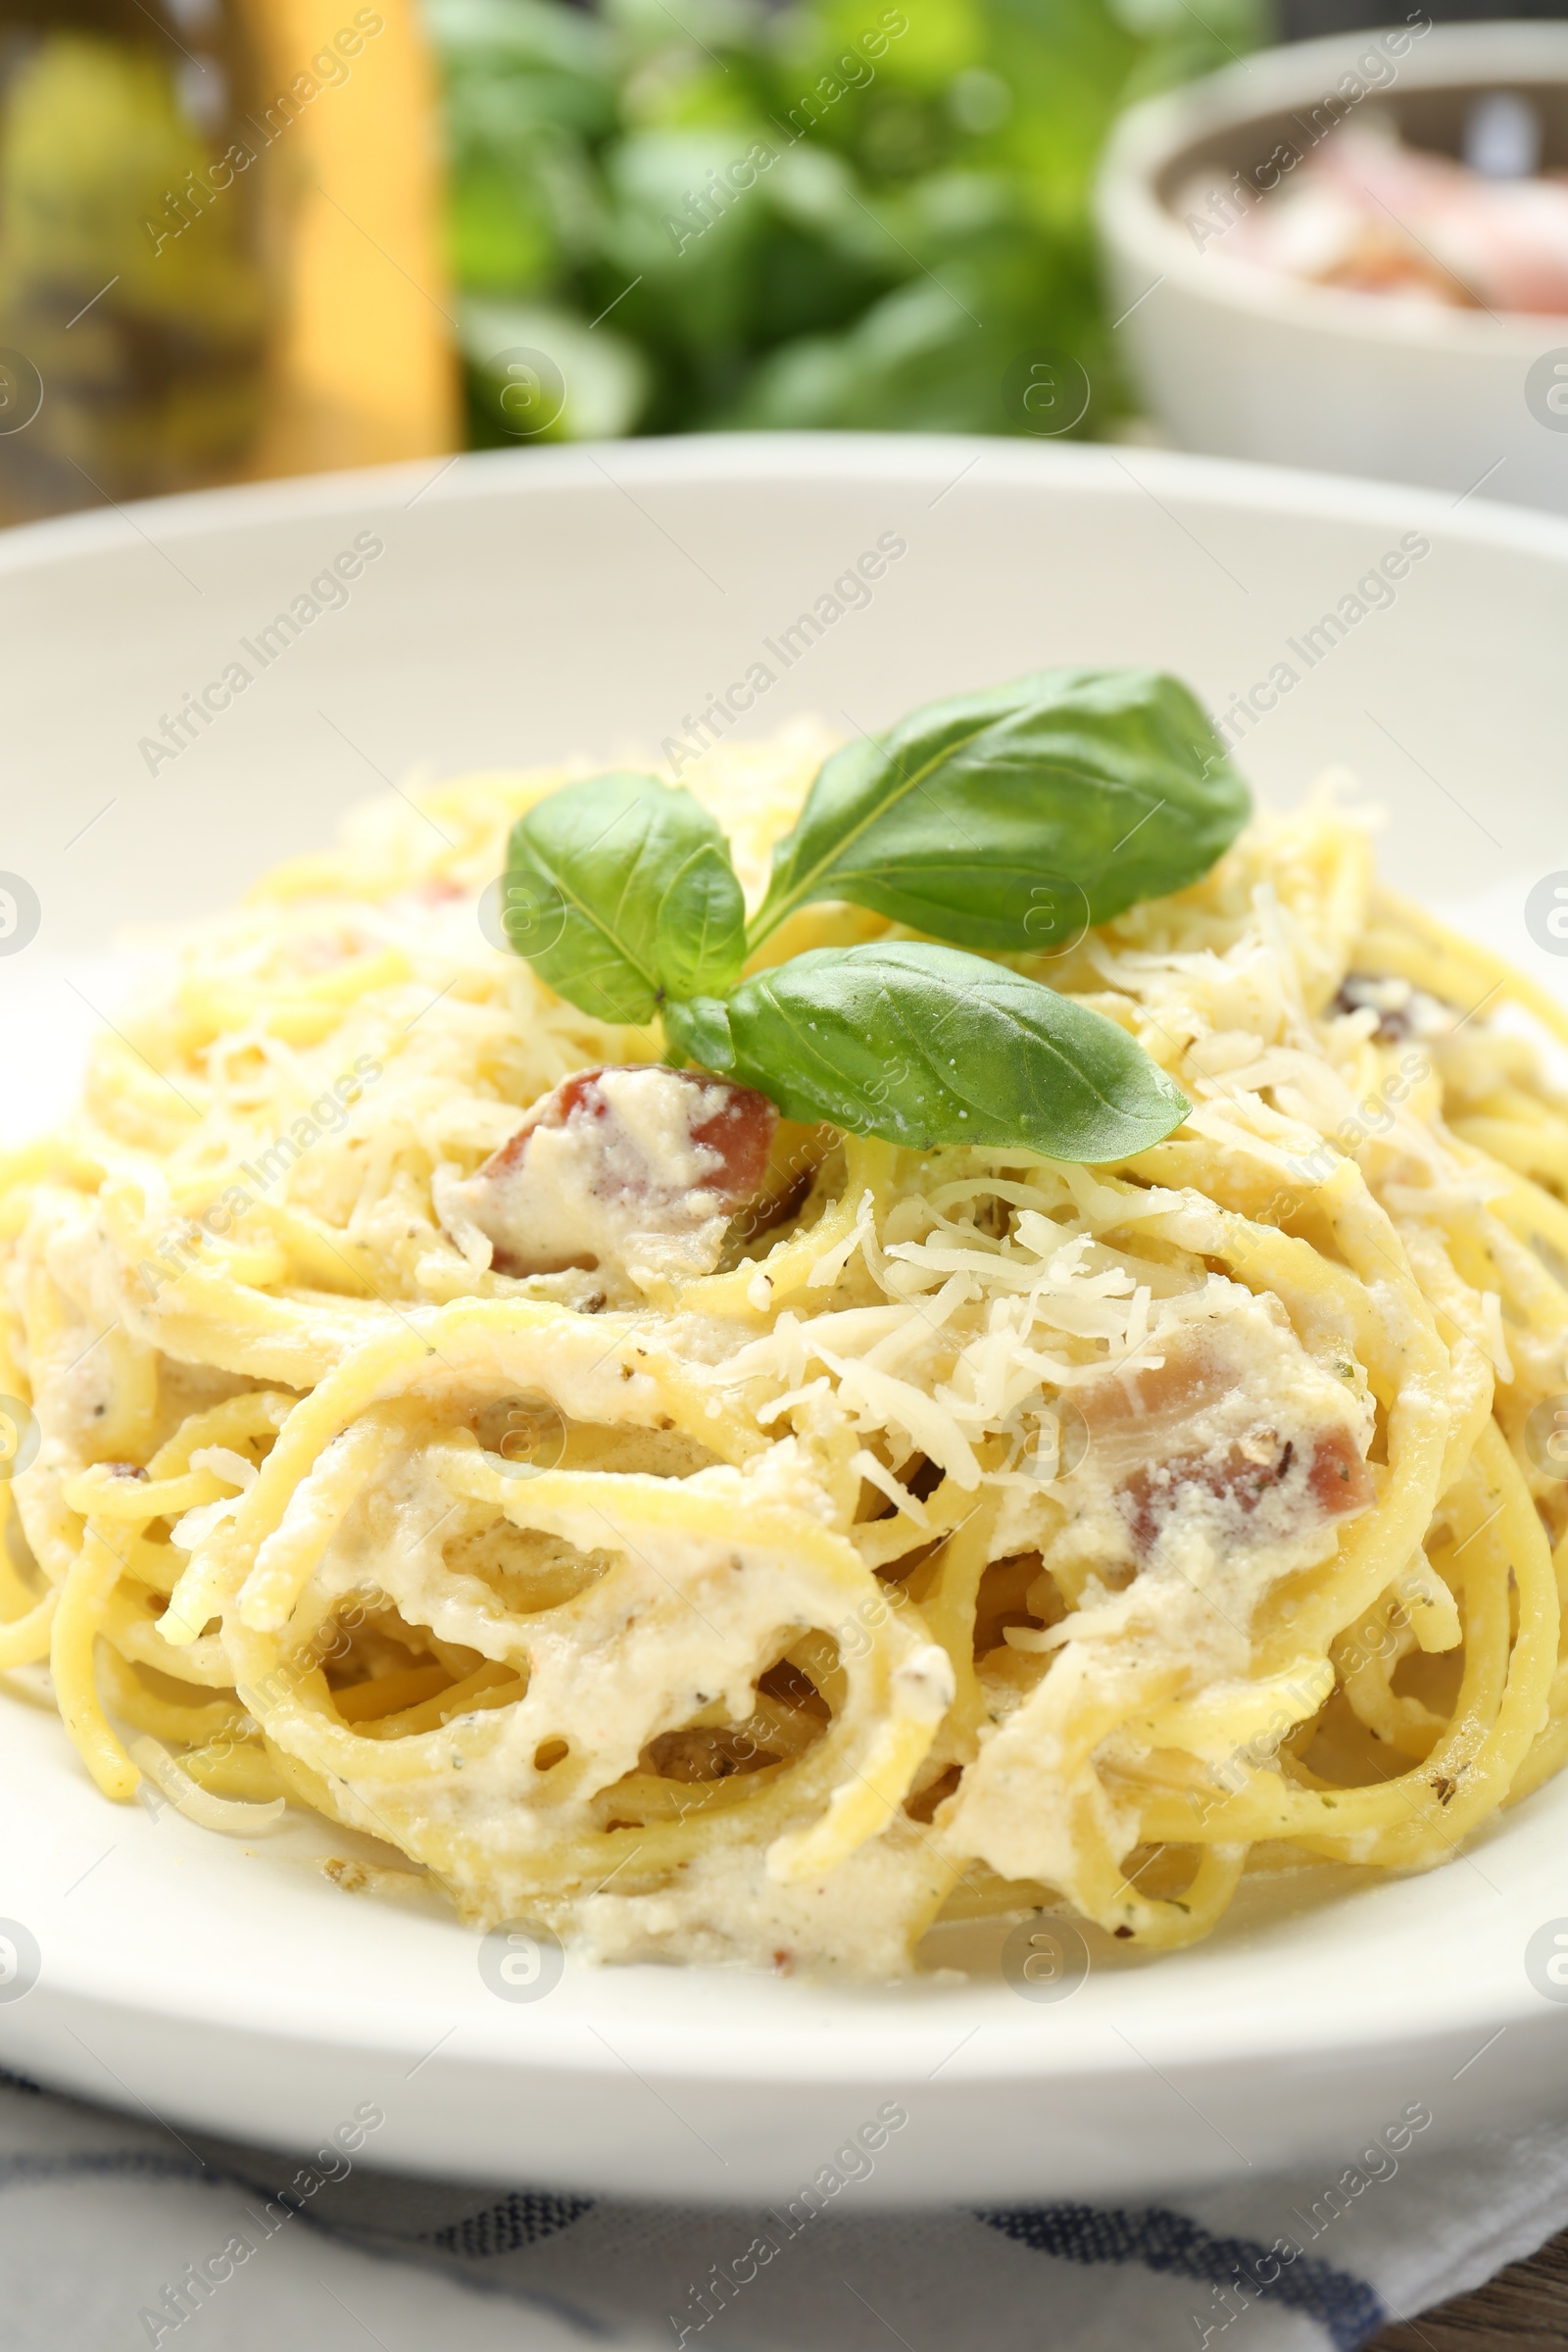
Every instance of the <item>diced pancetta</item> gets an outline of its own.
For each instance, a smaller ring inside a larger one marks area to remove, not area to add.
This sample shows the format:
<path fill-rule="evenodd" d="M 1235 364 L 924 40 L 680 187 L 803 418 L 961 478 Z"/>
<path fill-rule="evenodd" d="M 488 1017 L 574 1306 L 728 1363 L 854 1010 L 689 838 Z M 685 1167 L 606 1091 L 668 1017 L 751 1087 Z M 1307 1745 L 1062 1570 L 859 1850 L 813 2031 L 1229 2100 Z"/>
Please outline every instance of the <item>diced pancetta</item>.
<path fill-rule="evenodd" d="M 1248 1520 L 1276 1490 L 1289 1514 L 1309 1522 L 1347 1516 L 1369 1506 L 1376 1498 L 1372 1481 L 1347 1428 L 1329 1426 L 1304 1445 L 1267 1428 L 1206 1453 L 1179 1456 L 1138 1467 L 1120 1488 L 1122 1506 L 1137 1555 L 1144 1558 L 1155 1545 L 1166 1518 L 1194 1492 L 1211 1498 L 1239 1520 Z"/>
<path fill-rule="evenodd" d="M 1364 1406 L 1303 1349 L 1281 1311 L 1257 1298 L 1161 1340 L 1162 1360 L 1106 1374 L 1073 1393 L 1088 1437 L 1085 1459 L 1062 1493 L 1077 1508 L 1078 1534 L 1113 1569 L 1117 1560 L 1141 1569 L 1166 1553 L 1174 1541 L 1186 1558 L 1194 1543 L 1211 1559 L 1272 1552 L 1283 1559 L 1336 1521 L 1370 1507 L 1377 1492 L 1362 1451 L 1370 1429 Z"/>
<path fill-rule="evenodd" d="M 1084 1387 L 1076 1400 L 1092 1438 L 1149 1420 L 1164 1421 L 1183 1413 L 1190 1413 L 1223 1394 L 1234 1383 L 1235 1373 L 1200 1341 L 1196 1343 L 1169 1343 L 1159 1362 L 1110 1374 Z"/>
<path fill-rule="evenodd" d="M 601 1067 L 574 1073 L 531 1108 L 517 1132 L 467 1180 L 445 1187 L 440 1202 L 443 1220 L 461 1241 L 464 1224 L 489 1240 L 495 1270 L 516 1276 L 586 1267 L 642 1283 L 653 1277 L 688 1279 L 714 1269 L 732 1218 L 763 1188 L 777 1117 L 774 1104 L 759 1092 L 702 1074 L 650 1064 Z"/>
<path fill-rule="evenodd" d="M 1354 973 L 1348 974 L 1331 1004 L 1330 1011 L 1342 1015 L 1371 1009 L 1378 1024 L 1372 1034 L 1378 1043 L 1390 1046 L 1412 1038 L 1425 1039 L 1446 1035 L 1456 1024 L 1453 1010 L 1433 996 L 1399 977 L 1380 978 Z"/>

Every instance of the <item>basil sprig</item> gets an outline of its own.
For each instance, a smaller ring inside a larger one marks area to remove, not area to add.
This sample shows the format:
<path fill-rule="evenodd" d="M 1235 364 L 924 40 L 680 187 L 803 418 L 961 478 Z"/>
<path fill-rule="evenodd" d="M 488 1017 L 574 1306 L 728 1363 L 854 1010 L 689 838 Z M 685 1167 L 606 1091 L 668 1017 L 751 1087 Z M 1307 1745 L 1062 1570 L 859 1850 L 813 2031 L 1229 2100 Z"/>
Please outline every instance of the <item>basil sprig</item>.
<path fill-rule="evenodd" d="M 1168 1135 L 1190 1107 L 1178 1089 L 1116 1023 L 1014 971 L 958 948 L 1046 952 L 1143 898 L 1167 894 L 1200 877 L 1235 837 L 1248 812 L 1248 794 L 1196 700 L 1175 680 L 1146 671 L 1059 670 L 918 710 L 883 738 L 849 747 L 823 763 L 796 826 L 775 851 L 769 893 L 750 928 L 723 833 L 688 790 L 623 772 L 562 788 L 517 821 L 511 838 L 504 908 L 510 942 L 557 992 L 598 1018 L 640 1025 L 662 1012 L 669 1053 L 761 1089 L 790 1116 L 920 1147 L 969 1143 L 1090 1162 L 1127 1157 Z M 741 981 L 745 960 L 796 909 L 821 899 L 848 900 L 940 939 L 812 951 Z"/>
<path fill-rule="evenodd" d="M 902 924 L 964 946 L 1003 952 L 1048 951 L 1141 901 L 1177 891 L 1206 873 L 1246 821 L 1250 797 L 1195 697 L 1175 679 L 1152 671 L 1062 669 L 919 709 L 885 736 L 849 745 L 822 764 L 794 829 L 775 849 L 770 890 L 749 932 L 753 950 L 800 906 L 823 899 L 852 901 Z"/>

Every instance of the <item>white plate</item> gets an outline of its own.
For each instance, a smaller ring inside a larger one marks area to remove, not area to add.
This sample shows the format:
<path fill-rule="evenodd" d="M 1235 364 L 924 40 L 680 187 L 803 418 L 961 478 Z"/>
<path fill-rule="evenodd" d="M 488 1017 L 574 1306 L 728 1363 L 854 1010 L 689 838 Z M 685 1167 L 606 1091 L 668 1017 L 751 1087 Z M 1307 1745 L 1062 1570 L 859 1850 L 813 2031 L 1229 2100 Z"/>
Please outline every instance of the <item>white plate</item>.
<path fill-rule="evenodd" d="M 0 959 L 0 1103 L 14 1139 L 69 1081 L 60 1023 L 93 1018 L 64 985 L 60 958 L 92 956 L 122 922 L 188 914 L 235 894 L 263 864 L 323 839 L 340 808 L 387 777 L 657 744 L 749 665 L 885 532 L 906 543 L 865 607 L 845 612 L 764 697 L 747 725 L 768 730 L 796 710 L 872 728 L 930 696 L 1057 662 L 1162 662 L 1222 709 L 1281 661 L 1303 672 L 1242 746 L 1252 777 L 1286 799 L 1333 760 L 1349 762 L 1392 809 L 1385 865 L 1405 886 L 1448 902 L 1483 900 L 1497 942 L 1560 976 L 1523 938 L 1524 890 L 1568 860 L 1561 685 L 1568 627 L 1568 526 L 1472 502 L 1129 452 L 935 440 L 809 437 L 511 453 L 457 465 L 212 495 L 40 527 L 0 539 L 0 641 L 7 649 L 5 866 L 38 891 L 43 926 L 26 952 Z M 1311 2158 L 1337 2170 L 1412 2100 L 1432 2110 L 1432 2145 L 1561 2099 L 1568 2015 L 1526 1978 L 1529 1937 L 1568 1910 L 1568 1781 L 1540 1792 L 1437 1874 L 1321 1888 L 1296 1918 L 1241 1910 L 1208 1944 L 1164 1961 L 1094 1973 L 1066 2001 L 1040 2005 L 984 1977 L 867 1991 L 675 1970 L 567 1971 L 547 1999 L 512 2004 L 485 1988 L 473 1939 L 445 1917 L 340 1894 L 307 1865 L 325 1836 L 305 1822 L 250 1849 L 98 1798 L 50 1713 L 20 1698 L 0 1701 L 0 1916 L 24 1923 L 42 1953 L 37 1984 L 0 2008 L 4 2062 L 180 2125 L 307 2145 L 372 2099 L 386 2111 L 368 2159 L 439 2173 L 705 2199 L 788 2197 L 890 2099 L 907 2109 L 858 2197 L 1016 2199 L 1195 2180 Z M 150 776 L 137 743 L 365 529 L 385 542 L 343 609 L 325 613 L 177 760 Z M 1309 673 L 1287 648 L 1407 532 L 1427 542 L 1389 609 L 1371 611 Z M 113 972 L 77 962 L 76 985 L 106 1010 Z"/>

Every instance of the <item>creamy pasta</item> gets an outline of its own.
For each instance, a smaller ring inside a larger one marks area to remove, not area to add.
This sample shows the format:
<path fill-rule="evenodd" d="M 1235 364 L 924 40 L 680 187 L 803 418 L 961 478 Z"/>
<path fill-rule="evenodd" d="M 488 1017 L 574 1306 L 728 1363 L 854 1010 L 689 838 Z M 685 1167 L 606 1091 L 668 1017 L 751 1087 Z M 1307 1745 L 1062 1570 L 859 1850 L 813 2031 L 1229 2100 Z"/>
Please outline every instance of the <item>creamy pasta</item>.
<path fill-rule="evenodd" d="M 96 1042 L 76 1116 L 0 1165 L 0 1390 L 28 1402 L 39 1440 L 7 1487 L 18 1519 L 0 1576 L 0 1667 L 48 1658 L 62 1723 L 105 1796 L 126 1800 L 144 1770 L 208 1827 L 254 1831 L 282 1798 L 379 1840 L 475 1925 L 533 1921 L 592 1955 L 899 1977 L 935 1922 L 1064 1907 L 1138 1949 L 1182 1945 L 1213 1928 L 1247 1870 L 1426 1867 L 1560 1766 L 1568 1740 L 1558 1603 L 1568 1511 L 1552 1418 L 1568 1378 L 1568 1114 L 1530 1033 L 1564 1025 L 1528 984 L 1376 883 L 1366 829 L 1329 798 L 1250 827 L 1198 886 L 1128 909 L 1051 960 L 1011 959 L 1119 1023 L 1183 1089 L 1192 1109 L 1169 1140 L 1108 1168 L 958 1146 L 927 1152 L 750 1115 L 719 1082 L 660 1075 L 661 1034 L 592 1021 L 501 947 L 486 907 L 511 822 L 562 777 L 488 774 L 361 808 L 334 849 L 275 871 L 240 908 L 181 938 L 136 1008 Z M 713 753 L 688 780 L 727 828 L 751 898 L 825 747 L 806 729 Z M 877 915 L 834 905 L 795 914 L 761 958 L 886 934 Z"/>

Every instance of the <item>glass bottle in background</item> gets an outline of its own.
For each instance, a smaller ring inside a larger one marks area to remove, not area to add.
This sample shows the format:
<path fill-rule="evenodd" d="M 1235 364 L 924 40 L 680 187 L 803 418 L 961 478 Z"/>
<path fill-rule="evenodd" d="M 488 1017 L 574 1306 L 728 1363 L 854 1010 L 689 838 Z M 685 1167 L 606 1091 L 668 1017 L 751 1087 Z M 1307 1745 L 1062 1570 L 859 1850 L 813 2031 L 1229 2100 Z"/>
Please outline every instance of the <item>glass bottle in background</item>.
<path fill-rule="evenodd" d="M 197 206 L 193 191 L 210 184 L 249 104 L 255 70 L 234 9 L 219 0 L 189 5 L 146 13 L 132 0 L 0 0 L 0 517 L 5 520 L 192 486 L 236 469 L 255 439 L 264 408 L 267 343 L 279 308 L 275 266 L 269 270 L 262 173 L 231 172 L 224 202 Z"/>
<path fill-rule="evenodd" d="M 438 452 L 453 446 L 458 422 L 447 305 L 438 270 L 440 194 L 430 79 L 410 0 L 355 8 L 343 0 L 0 0 L 0 521 L 264 474 L 307 471 Z"/>

